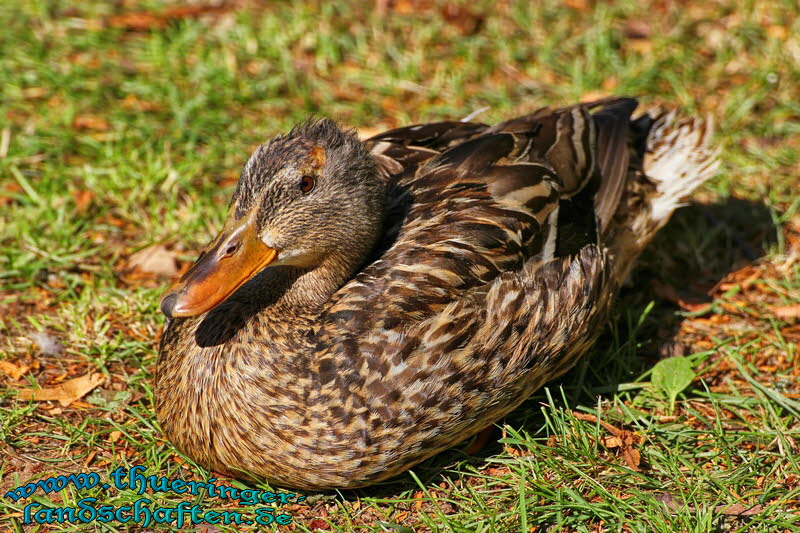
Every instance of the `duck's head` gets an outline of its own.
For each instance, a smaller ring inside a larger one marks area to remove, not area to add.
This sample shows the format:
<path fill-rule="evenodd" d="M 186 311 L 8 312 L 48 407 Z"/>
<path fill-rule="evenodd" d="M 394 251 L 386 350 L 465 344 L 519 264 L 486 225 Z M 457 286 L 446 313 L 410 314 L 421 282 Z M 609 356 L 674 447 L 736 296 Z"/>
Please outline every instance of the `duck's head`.
<path fill-rule="evenodd" d="M 221 303 L 246 282 L 265 269 L 280 266 L 295 267 L 298 272 L 312 271 L 326 265 L 340 277 L 349 277 L 373 247 L 381 231 L 385 197 L 385 184 L 363 143 L 351 132 L 342 131 L 333 121 L 325 119 L 303 123 L 286 135 L 278 137 L 258 148 L 245 165 L 234 193 L 223 229 L 206 249 L 195 265 L 166 291 L 161 300 L 161 310 L 169 317 L 187 317 L 205 313 Z M 321 291 L 332 289 L 320 286 Z"/>

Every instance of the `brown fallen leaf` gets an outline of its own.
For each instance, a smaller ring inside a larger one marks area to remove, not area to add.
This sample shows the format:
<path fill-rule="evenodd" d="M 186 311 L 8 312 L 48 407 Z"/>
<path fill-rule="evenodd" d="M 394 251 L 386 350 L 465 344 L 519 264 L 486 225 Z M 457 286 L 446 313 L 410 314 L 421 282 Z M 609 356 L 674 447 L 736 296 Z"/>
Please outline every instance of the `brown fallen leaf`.
<path fill-rule="evenodd" d="M 209 14 L 219 14 L 231 10 L 234 6 L 223 3 L 222 5 L 180 5 L 172 7 L 162 12 L 134 12 L 112 16 L 107 19 L 106 25 L 130 31 L 144 31 L 163 28 L 172 20 L 197 17 Z M 103 26 L 102 22 L 99 26 Z"/>
<path fill-rule="evenodd" d="M 122 108 L 138 111 L 158 111 L 163 108 L 160 104 L 153 102 L 141 100 L 134 94 L 127 94 L 120 104 Z"/>
<path fill-rule="evenodd" d="M 414 501 L 415 499 L 414 508 L 417 512 L 421 509 L 422 505 L 422 501 L 423 495 L 422 491 L 416 491 L 413 496 Z"/>
<path fill-rule="evenodd" d="M 325 531 L 330 530 L 330 524 L 324 520 L 318 519 L 313 519 L 309 524 L 309 528 L 313 531 L 317 531 L 321 530 Z"/>
<path fill-rule="evenodd" d="M 641 455 L 639 451 L 631 446 L 626 445 L 622 448 L 623 458 L 626 462 L 629 468 L 634 471 L 639 472 L 640 470 L 639 466 L 641 462 Z"/>
<path fill-rule="evenodd" d="M 414 13 L 417 9 L 415 2 L 408 0 L 396 0 L 393 2 L 389 2 L 394 12 L 401 15 L 410 15 Z"/>
<path fill-rule="evenodd" d="M 569 8 L 576 10 L 583 11 L 589 9 L 590 5 L 588 0 L 563 0 L 564 5 Z"/>
<path fill-rule="evenodd" d="M 7 205 L 14 203 L 23 191 L 22 187 L 17 183 L 15 182 L 6 184 L 3 189 L 0 189 L 0 207 L 3 207 Z"/>
<path fill-rule="evenodd" d="M 0 371 L 6 374 L 14 380 L 18 380 L 26 373 L 30 370 L 30 365 L 19 365 L 6 361 L 0 361 Z"/>
<path fill-rule="evenodd" d="M 72 191 L 72 195 L 76 205 L 76 211 L 81 214 L 85 213 L 90 206 L 94 198 L 94 194 L 91 190 L 87 189 L 77 189 Z"/>
<path fill-rule="evenodd" d="M 600 420 L 593 415 L 581 413 L 573 412 L 573 416 L 577 419 L 593 423 L 598 423 L 604 428 L 612 434 L 612 436 L 604 437 L 603 441 L 610 449 L 619 448 L 620 452 L 628 467 L 632 470 L 638 472 L 640 472 L 641 454 L 634 446 L 642 443 L 643 438 L 634 432 L 617 428 L 607 422 Z"/>
<path fill-rule="evenodd" d="M 650 25 L 647 21 L 641 20 L 628 20 L 623 26 L 622 30 L 624 35 L 629 39 L 647 39 L 652 33 Z"/>
<path fill-rule="evenodd" d="M 683 508 L 685 504 L 682 499 L 670 493 L 660 493 L 656 495 L 656 500 L 660 502 L 666 506 L 669 510 L 673 511 L 677 511 Z"/>
<path fill-rule="evenodd" d="M 770 309 L 776 317 L 784 319 L 789 318 L 800 318 L 800 304 L 793 304 L 795 305 L 777 306 L 770 306 Z"/>
<path fill-rule="evenodd" d="M 162 28 L 166 25 L 167 19 L 152 13 L 137 12 L 113 16 L 109 18 L 108 23 L 111 27 L 135 31 L 140 31 L 158 28 Z"/>
<path fill-rule="evenodd" d="M 131 255 L 128 261 L 128 268 L 133 269 L 137 268 L 145 272 L 159 276 L 170 277 L 174 277 L 178 272 L 176 261 L 174 253 L 167 250 L 165 246 L 161 244 L 157 244 L 143 249 Z"/>
<path fill-rule="evenodd" d="M 72 128 L 76 130 L 106 131 L 111 127 L 105 118 L 91 115 L 79 115 L 74 117 L 72 124 Z"/>
<path fill-rule="evenodd" d="M 86 375 L 66 381 L 52 388 L 40 389 L 19 389 L 17 398 L 21 400 L 48 401 L 57 401 L 64 407 L 68 406 L 73 402 L 81 398 L 105 381 L 105 378 L 100 374 L 87 373 Z"/>
<path fill-rule="evenodd" d="M 748 289 L 753 283 L 764 275 L 763 268 L 752 265 L 748 265 L 742 269 L 729 273 L 712 288 L 708 293 L 710 296 L 720 295 L 739 285 L 741 289 Z"/>
<path fill-rule="evenodd" d="M 787 39 L 788 35 L 788 31 L 786 27 L 781 25 L 771 25 L 767 27 L 767 35 L 769 38 L 782 41 Z"/>
<path fill-rule="evenodd" d="M 763 505 L 758 504 L 751 506 L 747 506 L 740 503 L 728 505 L 720 505 L 715 507 L 715 512 L 729 516 L 748 516 L 761 513 L 764 509 Z"/>

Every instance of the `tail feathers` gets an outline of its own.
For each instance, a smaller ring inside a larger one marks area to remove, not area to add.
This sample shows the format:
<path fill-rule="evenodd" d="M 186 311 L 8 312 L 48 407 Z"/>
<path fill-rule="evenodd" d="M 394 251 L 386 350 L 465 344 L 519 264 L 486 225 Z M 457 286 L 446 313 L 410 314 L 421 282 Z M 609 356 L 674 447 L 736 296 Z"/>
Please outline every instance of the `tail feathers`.
<path fill-rule="evenodd" d="M 667 113 L 653 114 L 654 121 L 647 139 L 647 148 L 644 160 L 644 173 L 656 183 L 657 193 L 650 202 L 652 220 L 660 227 L 667 221 L 676 208 L 682 205 L 682 200 L 704 182 L 715 174 L 719 166 L 718 151 L 710 146 L 713 133 L 713 121 L 710 117 L 705 120 L 697 118 L 680 118 L 674 110 Z"/>
<path fill-rule="evenodd" d="M 635 260 L 656 234 L 668 221 L 673 213 L 695 189 L 715 174 L 719 166 L 718 151 L 712 146 L 713 124 L 711 119 L 681 117 L 674 111 L 665 112 L 655 107 L 632 121 L 634 136 L 646 133 L 646 137 L 639 137 L 644 153 L 640 171 L 636 171 L 628 180 L 618 209 L 614 216 L 606 243 L 612 257 L 617 283 L 623 281 Z"/>

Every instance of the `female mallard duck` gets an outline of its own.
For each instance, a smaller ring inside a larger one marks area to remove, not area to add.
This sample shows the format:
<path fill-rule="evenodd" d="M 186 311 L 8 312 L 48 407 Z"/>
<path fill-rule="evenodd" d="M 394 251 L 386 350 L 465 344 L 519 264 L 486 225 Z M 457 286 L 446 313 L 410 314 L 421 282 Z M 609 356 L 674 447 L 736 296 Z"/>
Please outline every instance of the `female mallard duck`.
<path fill-rule="evenodd" d="M 537 388 L 568 370 L 598 335 L 614 295 L 636 257 L 687 194 L 715 172 L 715 158 L 709 147 L 710 129 L 703 121 L 652 111 L 633 119 L 636 100 L 620 98 L 556 109 L 545 109 L 493 126 L 468 122 L 442 122 L 395 129 L 363 141 L 329 120 L 309 121 L 259 147 L 243 168 L 223 229 L 190 270 L 165 293 L 160 307 L 168 317 L 156 370 L 155 409 L 164 434 L 180 449 L 205 467 L 237 477 L 266 479 L 276 484 L 308 489 L 353 488 L 388 478 L 478 432 L 514 409 Z"/>

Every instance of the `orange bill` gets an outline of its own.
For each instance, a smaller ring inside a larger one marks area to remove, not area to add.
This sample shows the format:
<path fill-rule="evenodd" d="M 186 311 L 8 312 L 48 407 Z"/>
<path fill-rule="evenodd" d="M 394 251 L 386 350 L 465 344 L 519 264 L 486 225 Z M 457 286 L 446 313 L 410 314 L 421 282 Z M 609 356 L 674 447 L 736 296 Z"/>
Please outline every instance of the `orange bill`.
<path fill-rule="evenodd" d="M 178 280 L 163 294 L 160 305 L 162 312 L 169 317 L 187 317 L 199 315 L 209 311 L 221 303 L 246 282 L 275 260 L 279 252 L 265 245 L 258 236 L 252 217 L 248 217 L 236 223 L 229 221 L 223 230 L 204 255 Z"/>

